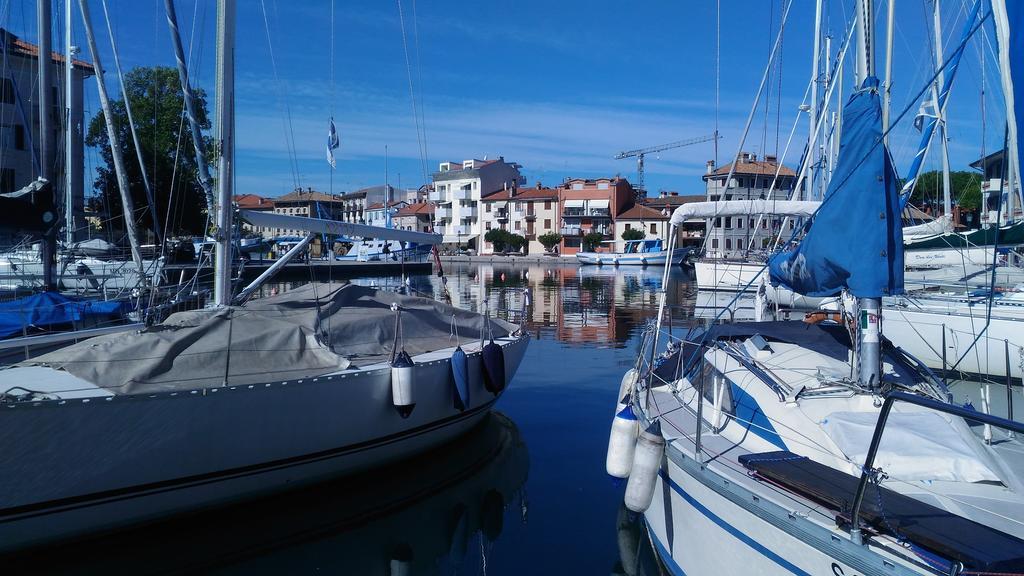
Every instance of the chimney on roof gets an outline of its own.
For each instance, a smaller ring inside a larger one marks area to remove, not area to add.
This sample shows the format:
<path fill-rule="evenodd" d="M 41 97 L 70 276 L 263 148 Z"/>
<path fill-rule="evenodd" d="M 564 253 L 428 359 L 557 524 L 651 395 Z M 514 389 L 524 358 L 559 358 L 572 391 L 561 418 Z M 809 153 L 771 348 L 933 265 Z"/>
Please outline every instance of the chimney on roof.
<path fill-rule="evenodd" d="M 540 190 L 542 189 L 542 185 L 540 180 L 539 180 L 537 181 L 536 182 L 536 186 L 535 184 L 536 189 Z"/>
<path fill-rule="evenodd" d="M 769 163 L 777 163 L 777 156 L 773 155 L 765 155 L 765 161 Z"/>
<path fill-rule="evenodd" d="M 756 155 L 748 152 L 741 152 L 740 156 L 742 161 L 746 162 L 750 162 L 756 160 Z"/>
<path fill-rule="evenodd" d="M 713 160 L 708 160 L 706 163 L 706 174 L 710 174 L 714 171 L 715 167 L 715 161 Z"/>
<path fill-rule="evenodd" d="M 679 193 L 675 191 L 674 191 L 670 193 L 671 194 L 669 195 L 674 197 L 679 195 Z"/>
<path fill-rule="evenodd" d="M 666 191 L 662 190 L 661 190 L 659 194 L 660 199 L 661 198 L 665 198 L 667 194 Z"/>

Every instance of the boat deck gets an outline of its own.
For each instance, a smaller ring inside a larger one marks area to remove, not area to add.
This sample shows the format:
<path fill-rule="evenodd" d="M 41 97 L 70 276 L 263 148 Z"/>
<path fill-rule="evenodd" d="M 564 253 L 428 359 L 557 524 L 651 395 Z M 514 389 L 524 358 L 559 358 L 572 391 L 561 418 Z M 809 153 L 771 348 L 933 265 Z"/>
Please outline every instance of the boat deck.
<path fill-rule="evenodd" d="M 742 445 L 715 433 L 704 421 L 700 440 L 704 474 L 700 480 L 710 485 L 718 483 L 718 489 L 741 494 L 739 499 L 775 510 L 784 517 L 798 516 L 817 526 L 819 532 L 849 543 L 849 518 L 858 478 L 846 473 L 789 452 L 773 454 L 753 453 Z M 922 559 L 929 553 L 955 559 L 975 570 L 1024 571 L 1024 541 L 924 501 L 921 494 L 906 495 L 882 486 L 871 503 L 866 499 L 862 516 L 867 522 L 863 528 L 871 549 L 891 558 L 900 558 L 925 570 L 934 567 Z M 686 404 L 697 391 L 684 388 L 677 397 L 666 385 L 651 390 L 647 416 L 659 419 L 668 445 L 669 458 L 698 467 L 695 460 L 697 416 Z M 1024 471 L 1024 444 L 994 430 L 993 448 L 1006 472 L 1002 477 L 1019 477 Z M 955 500 L 961 509 L 971 509 L 982 504 L 994 505 L 979 495 L 957 495 Z M 821 451 L 823 447 L 800 444 L 791 437 L 786 440 L 797 450 L 806 453 Z M 950 504 L 930 494 L 926 498 L 937 504 Z M 1013 502 L 1001 511 L 1012 517 Z M 878 508 L 878 493 L 883 497 L 884 509 Z M 911 549 L 905 545 L 908 539 L 918 545 Z M 893 483 L 893 487 L 903 490 L 906 486 Z M 1015 491 L 1019 488 L 1011 483 L 1010 490 Z M 981 435 L 981 426 L 974 430 Z"/>

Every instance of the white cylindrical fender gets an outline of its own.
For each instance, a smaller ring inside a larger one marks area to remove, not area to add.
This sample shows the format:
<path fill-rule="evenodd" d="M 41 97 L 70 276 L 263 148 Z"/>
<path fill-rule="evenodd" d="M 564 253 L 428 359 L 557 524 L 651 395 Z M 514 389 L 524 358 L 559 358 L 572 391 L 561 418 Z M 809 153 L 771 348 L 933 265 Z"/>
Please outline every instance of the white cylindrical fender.
<path fill-rule="evenodd" d="M 617 414 L 625 408 L 627 396 L 633 393 L 637 380 L 638 382 L 639 372 L 635 368 L 627 371 L 622 378 L 617 398 L 616 397 L 617 403 L 614 414 Z"/>
<path fill-rule="evenodd" d="M 647 266 L 648 264 L 648 262 L 646 258 L 641 258 L 640 261 L 642 266 Z"/>
<path fill-rule="evenodd" d="M 626 506 L 634 512 L 643 513 L 648 509 L 652 502 L 657 479 L 660 470 L 665 447 L 665 441 L 660 429 L 660 424 L 656 420 L 646 429 L 640 433 L 635 449 L 631 472 L 628 480 L 624 498 Z"/>
<path fill-rule="evenodd" d="M 612 423 L 606 457 L 606 470 L 609 475 L 618 478 L 625 478 L 629 477 L 634 458 L 634 452 L 637 444 L 638 428 L 638 423 L 631 406 L 627 405 L 624 409 L 615 415 Z"/>
<path fill-rule="evenodd" d="M 391 365 L 391 382 L 393 403 L 402 418 L 408 418 L 415 406 L 413 391 L 413 382 L 414 364 L 408 355 L 403 349 L 395 358 Z"/>

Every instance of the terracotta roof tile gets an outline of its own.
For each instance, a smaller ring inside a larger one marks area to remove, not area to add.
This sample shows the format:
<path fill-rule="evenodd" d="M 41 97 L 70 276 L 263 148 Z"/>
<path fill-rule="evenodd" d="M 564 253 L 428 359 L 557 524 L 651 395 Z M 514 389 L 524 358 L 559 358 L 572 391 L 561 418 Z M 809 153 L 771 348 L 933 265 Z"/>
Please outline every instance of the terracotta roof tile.
<path fill-rule="evenodd" d="M 661 211 L 639 204 L 635 205 L 621 213 L 615 218 L 618 220 L 668 220 L 669 216 L 663 215 Z"/>
<path fill-rule="evenodd" d="M 558 190 L 550 188 L 519 188 L 513 197 L 508 190 L 502 189 L 482 197 L 480 201 L 506 201 L 511 199 L 516 201 L 531 200 L 553 200 L 558 198 Z"/>
<path fill-rule="evenodd" d="M 0 35 L 5 35 L 10 41 L 10 45 L 14 53 L 24 56 L 33 58 L 37 58 L 39 53 L 38 46 L 21 39 L 5 30 L 0 29 Z M 93 65 L 86 61 L 78 59 L 73 59 L 72 61 L 75 67 L 90 71 L 94 71 Z M 64 55 L 55 51 L 51 51 L 51 58 L 52 62 L 63 64 L 66 61 Z"/>
<path fill-rule="evenodd" d="M 755 161 L 741 160 L 738 164 L 734 174 L 739 175 L 774 175 L 778 167 L 778 163 L 773 161 L 767 161 L 759 160 Z M 732 162 L 716 169 L 712 174 L 716 176 L 727 176 L 731 170 Z M 790 168 L 783 165 L 779 173 L 780 176 L 796 176 L 795 171 Z M 705 175 L 705 180 L 708 176 L 709 175 Z"/>
<path fill-rule="evenodd" d="M 396 213 L 396 217 L 426 215 L 434 214 L 435 209 L 435 205 L 430 203 L 421 202 L 408 205 L 402 208 Z"/>

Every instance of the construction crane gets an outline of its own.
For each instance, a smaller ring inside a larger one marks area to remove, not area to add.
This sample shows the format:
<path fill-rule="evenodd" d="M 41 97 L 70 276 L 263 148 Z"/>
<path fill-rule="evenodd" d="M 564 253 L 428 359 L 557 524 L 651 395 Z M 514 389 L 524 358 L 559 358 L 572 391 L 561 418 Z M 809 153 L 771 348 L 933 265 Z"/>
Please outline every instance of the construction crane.
<path fill-rule="evenodd" d="M 717 132 L 713 134 L 646 148 L 627 151 L 622 152 L 615 156 L 615 159 L 623 159 L 633 157 L 637 157 L 637 190 L 645 190 L 644 177 L 644 158 L 646 154 L 659 152 L 667 150 L 691 145 L 715 140 L 722 137 Z"/>

